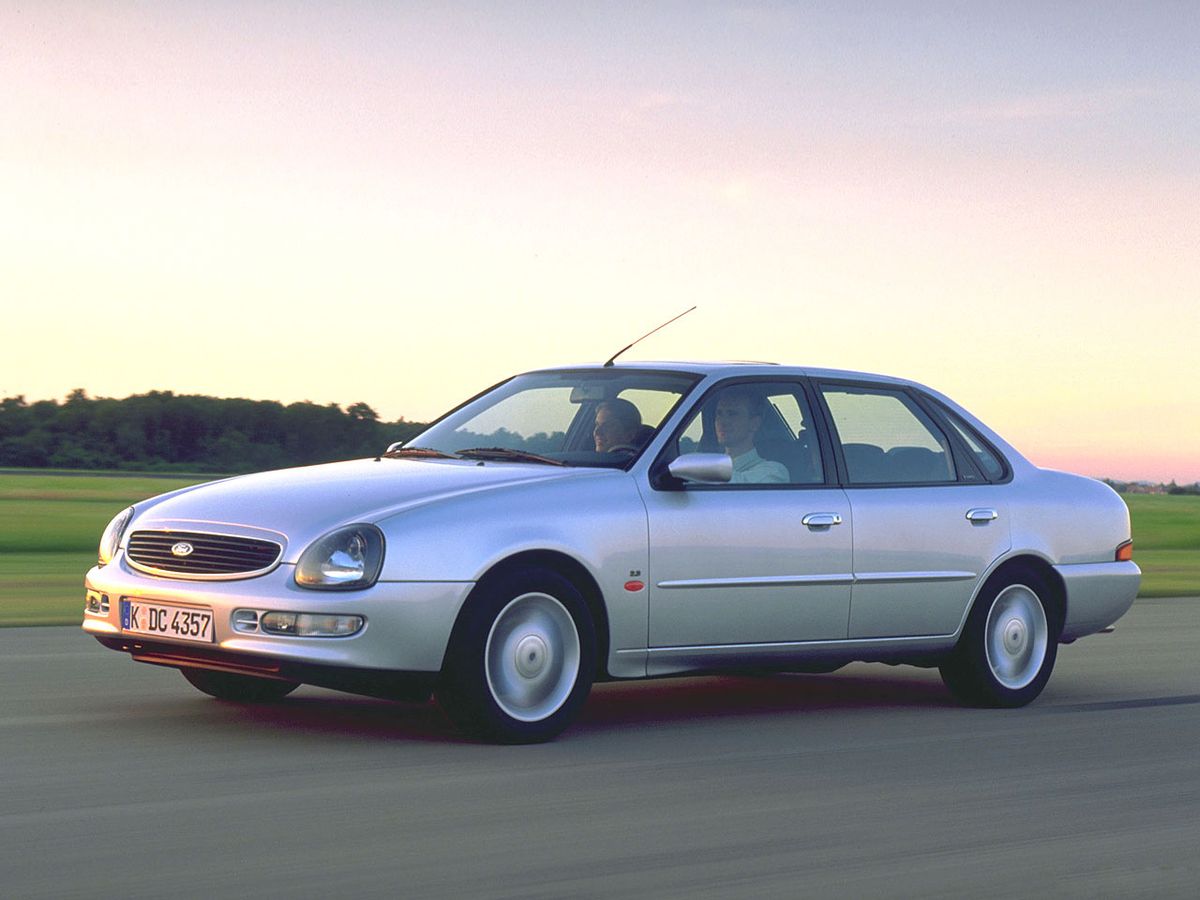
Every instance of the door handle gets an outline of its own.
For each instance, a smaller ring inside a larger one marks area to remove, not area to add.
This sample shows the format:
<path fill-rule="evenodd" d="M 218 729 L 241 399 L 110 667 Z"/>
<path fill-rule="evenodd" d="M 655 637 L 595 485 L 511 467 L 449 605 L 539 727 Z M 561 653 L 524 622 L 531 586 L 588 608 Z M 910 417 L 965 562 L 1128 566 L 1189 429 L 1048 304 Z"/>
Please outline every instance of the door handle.
<path fill-rule="evenodd" d="M 805 515 L 802 519 L 802 524 L 810 528 L 815 528 L 828 527 L 842 524 L 842 518 L 839 514 L 833 513 L 811 513 Z"/>
<path fill-rule="evenodd" d="M 998 518 L 998 514 L 996 510 L 989 508 L 974 508 L 966 511 L 966 518 L 973 523 L 984 523 L 989 522 Z"/>

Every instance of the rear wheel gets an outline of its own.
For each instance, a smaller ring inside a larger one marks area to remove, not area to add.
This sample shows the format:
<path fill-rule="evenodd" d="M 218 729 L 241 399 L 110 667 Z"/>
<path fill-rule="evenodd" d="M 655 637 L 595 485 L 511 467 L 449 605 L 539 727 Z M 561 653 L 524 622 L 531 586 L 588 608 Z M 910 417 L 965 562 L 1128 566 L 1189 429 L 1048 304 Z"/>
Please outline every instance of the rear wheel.
<path fill-rule="evenodd" d="M 969 705 L 992 707 L 1018 707 L 1029 703 L 1040 694 L 1052 673 L 1057 651 L 1057 621 L 1050 603 L 1053 595 L 1041 576 L 1031 569 L 1023 567 L 1000 573 L 988 582 L 973 607 L 957 647 L 940 668 L 943 681 L 958 700 Z"/>
<path fill-rule="evenodd" d="M 188 682 L 204 693 L 221 700 L 243 703 L 270 703 L 279 701 L 299 687 L 298 683 L 198 668 L 181 668 L 181 673 Z"/>
<path fill-rule="evenodd" d="M 576 716 L 590 690 L 596 663 L 596 642 L 592 617 L 579 591 L 563 576 L 551 570 L 528 568 L 505 573 L 481 583 L 472 594 L 452 637 L 436 698 L 459 729 L 477 736 L 507 743 L 529 743 L 549 740 L 561 733 Z"/>

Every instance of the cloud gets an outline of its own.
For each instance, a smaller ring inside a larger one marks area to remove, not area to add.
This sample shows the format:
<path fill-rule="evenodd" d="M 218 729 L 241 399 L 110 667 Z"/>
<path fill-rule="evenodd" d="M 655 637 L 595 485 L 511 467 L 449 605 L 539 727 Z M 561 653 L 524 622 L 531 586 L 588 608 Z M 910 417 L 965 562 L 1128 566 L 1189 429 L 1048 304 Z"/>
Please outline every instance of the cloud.
<path fill-rule="evenodd" d="M 1087 91 L 1039 94 L 1013 98 L 987 104 L 966 106 L 951 112 L 949 119 L 959 121 L 1002 121 L 1013 122 L 1064 119 L 1092 118 L 1110 115 L 1120 111 L 1133 103 L 1159 95 L 1162 92 L 1149 88 L 1115 88 Z"/>
<path fill-rule="evenodd" d="M 726 20 L 736 25 L 746 26 L 776 33 L 781 27 L 795 25 L 799 16 L 800 11 L 786 4 L 782 6 L 774 6 L 762 4 L 742 4 L 737 6 L 720 8 Z"/>
<path fill-rule="evenodd" d="M 637 110 L 646 111 L 654 111 L 672 107 L 684 105 L 686 101 L 678 95 L 668 91 L 647 91 L 635 97 L 633 104 Z"/>

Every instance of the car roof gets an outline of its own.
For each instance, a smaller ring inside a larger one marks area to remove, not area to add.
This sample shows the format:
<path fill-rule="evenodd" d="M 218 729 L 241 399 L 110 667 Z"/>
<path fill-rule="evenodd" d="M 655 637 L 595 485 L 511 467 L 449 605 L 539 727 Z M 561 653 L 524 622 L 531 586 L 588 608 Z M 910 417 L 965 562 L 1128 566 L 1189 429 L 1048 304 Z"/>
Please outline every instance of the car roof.
<path fill-rule="evenodd" d="M 953 400 L 940 392 L 914 380 L 862 371 L 778 364 L 770 362 L 738 361 L 676 361 L 638 361 L 616 362 L 609 366 L 599 363 L 549 367 L 535 371 L 539 372 L 598 371 L 654 371 L 687 373 L 705 378 L 746 377 L 761 377 L 765 378 L 797 376 L 831 380 L 862 381 L 919 389 L 942 403 L 978 430 L 1005 455 L 1014 469 L 1027 469 L 1033 467 L 1020 452 L 986 424 Z"/>
<path fill-rule="evenodd" d="M 569 366 L 557 366 L 539 370 L 543 372 L 561 371 L 602 370 L 652 370 L 682 372 L 704 376 L 738 377 L 795 375 L 835 380 L 867 380 L 883 383 L 921 387 L 925 386 L 908 379 L 874 373 L 851 370 L 809 367 L 757 361 L 631 361 L 614 363 L 608 366 L 598 363 L 592 363 Z"/>

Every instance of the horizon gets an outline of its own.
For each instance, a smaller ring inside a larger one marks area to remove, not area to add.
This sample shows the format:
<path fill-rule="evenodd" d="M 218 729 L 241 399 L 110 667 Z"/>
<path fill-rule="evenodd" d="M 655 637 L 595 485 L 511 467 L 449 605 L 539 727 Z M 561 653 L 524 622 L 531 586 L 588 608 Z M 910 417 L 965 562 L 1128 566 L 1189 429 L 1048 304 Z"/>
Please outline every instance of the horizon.
<path fill-rule="evenodd" d="M 0 10 L 0 115 L 10 125 L 0 133 L 0 256 L 9 344 L 0 360 L 0 395 L 60 399 L 82 384 L 94 396 L 131 396 L 167 382 L 174 393 L 369 404 L 385 420 L 426 421 L 512 373 L 607 356 L 694 303 L 699 310 L 641 344 L 623 359 L 764 359 L 909 377 L 953 397 L 1037 464 L 1123 479 L 1200 482 L 1200 404 L 1193 350 L 1200 326 L 1200 82 L 1200 6 L 1190 3 L 1013 4 L 996 9 L 909 2 L 852 8 L 839 4 L 533 4 L 503 11 L 482 3 L 443 8 L 362 1 L 331 8 L 254 3 L 49 2 Z"/>
<path fill-rule="evenodd" d="M 1074 472 L 1097 480 L 1117 482 L 1133 485 L 1167 486 L 1173 484 L 1184 487 L 1200 484 L 1200 478 L 1188 479 L 1174 477 L 1158 478 L 1126 473 L 1116 474 L 1074 469 L 1064 465 L 1056 465 L 1053 460 L 1030 455 L 1018 446 L 1018 452 L 1039 467 Z M 344 402 L 317 403 L 308 399 L 285 401 L 269 398 L 238 397 L 212 397 L 219 400 L 245 400 L 251 402 L 278 403 L 285 406 L 295 403 L 312 403 L 319 406 L 334 405 L 344 412 L 357 403 L 366 401 L 355 400 Z M 179 392 L 165 388 L 142 391 L 123 397 L 112 397 L 92 395 L 90 391 L 82 389 L 87 400 L 124 400 L 136 396 L 143 396 L 153 393 L 164 393 L 175 397 L 198 396 L 213 396 Z M 404 424 L 429 425 L 437 416 L 427 419 L 416 419 L 402 414 L 398 417 L 379 416 L 379 421 L 385 425 Z M 23 395 L 12 397 L 0 396 L 0 400 L 23 398 L 27 405 L 39 402 L 54 402 L 62 406 L 73 391 L 63 398 L 30 398 Z M 373 411 L 380 415 L 371 404 L 367 403 Z M 443 413 L 448 411 L 453 407 L 448 407 Z"/>

